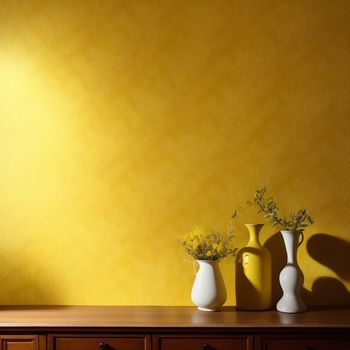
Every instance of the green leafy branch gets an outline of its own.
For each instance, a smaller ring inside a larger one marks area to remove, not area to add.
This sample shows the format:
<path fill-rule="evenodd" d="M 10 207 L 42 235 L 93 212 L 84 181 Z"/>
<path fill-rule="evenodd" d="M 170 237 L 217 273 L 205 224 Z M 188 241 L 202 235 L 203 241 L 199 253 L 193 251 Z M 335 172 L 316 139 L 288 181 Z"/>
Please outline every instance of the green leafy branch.
<path fill-rule="evenodd" d="M 256 190 L 254 198 L 254 203 L 258 206 L 259 210 L 258 213 L 263 213 L 264 217 L 270 220 L 270 221 L 274 226 L 279 225 L 285 230 L 302 231 L 304 230 L 304 228 L 313 223 L 313 220 L 304 208 L 299 210 L 295 213 L 291 213 L 288 217 L 283 217 L 279 215 L 279 209 L 274 199 L 270 197 L 266 199 L 264 197 L 267 189 L 265 185 L 263 187 Z"/>

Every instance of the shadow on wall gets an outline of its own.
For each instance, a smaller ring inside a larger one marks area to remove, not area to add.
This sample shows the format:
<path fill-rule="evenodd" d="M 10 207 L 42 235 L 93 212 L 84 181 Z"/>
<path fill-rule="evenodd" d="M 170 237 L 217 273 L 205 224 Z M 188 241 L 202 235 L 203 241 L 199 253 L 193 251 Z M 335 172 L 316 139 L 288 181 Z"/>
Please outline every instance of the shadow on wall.
<path fill-rule="evenodd" d="M 350 294 L 346 287 L 341 281 L 350 281 L 350 242 L 349 242 L 326 233 L 315 233 L 307 242 L 307 251 L 312 258 L 321 264 L 333 271 L 339 278 L 329 277 L 320 277 L 313 284 L 311 292 L 304 290 L 303 293 L 303 297 L 306 303 L 310 305 L 315 305 L 320 304 L 325 305 L 350 305 Z"/>
<path fill-rule="evenodd" d="M 350 243 L 346 241 L 325 233 L 317 233 L 308 239 L 306 247 L 309 255 L 319 263 L 327 267 L 335 273 L 340 278 L 328 277 L 319 277 L 314 281 L 311 292 L 303 288 L 302 293 L 303 301 L 308 305 L 350 305 L 350 294 L 346 287 L 342 281 L 350 281 Z M 265 242 L 264 246 L 271 252 L 272 258 L 272 300 L 274 306 L 282 295 L 282 290 L 279 283 L 279 274 L 285 265 L 287 260 L 284 244 L 280 232 L 274 234 Z"/>
<path fill-rule="evenodd" d="M 282 296 L 282 290 L 279 283 L 279 276 L 280 272 L 286 264 L 287 257 L 286 255 L 285 248 L 282 236 L 279 231 L 270 237 L 265 243 L 264 246 L 270 251 L 272 259 L 272 302 L 273 308 Z"/>
<path fill-rule="evenodd" d="M 0 305 L 49 305 L 60 304 L 60 299 L 61 290 L 57 285 L 55 286 L 56 294 L 48 293 L 47 285 L 54 283 L 54 277 L 40 265 L 25 264 L 25 255 L 19 257 L 7 252 L 5 253 L 0 253 L 0 283 L 1 287 L 0 292 Z"/>

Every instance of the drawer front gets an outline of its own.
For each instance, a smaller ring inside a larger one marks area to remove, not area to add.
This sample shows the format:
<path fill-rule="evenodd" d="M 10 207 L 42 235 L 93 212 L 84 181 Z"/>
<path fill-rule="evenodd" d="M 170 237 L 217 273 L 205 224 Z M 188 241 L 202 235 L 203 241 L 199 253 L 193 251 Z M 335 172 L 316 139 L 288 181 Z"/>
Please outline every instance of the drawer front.
<path fill-rule="evenodd" d="M 150 342 L 149 341 L 148 337 L 141 336 L 139 337 L 128 336 L 126 337 L 55 337 L 53 349 L 56 350 L 147 350 L 150 348 L 146 345 Z"/>
<path fill-rule="evenodd" d="M 216 337 L 215 336 L 211 337 L 194 337 L 190 336 L 186 337 L 178 336 L 180 337 L 163 337 L 158 340 L 158 349 L 161 350 L 249 350 L 251 342 L 249 337 L 224 337 L 220 336 Z"/>
<path fill-rule="evenodd" d="M 39 340 L 39 336 L 33 335 L 35 336 L 27 335 L 10 335 L 12 336 L 1 335 L 0 338 L 1 345 L 0 348 L 2 350 L 39 350 L 39 346 L 40 342 Z M 45 346 L 44 342 L 43 341 L 43 346 Z"/>
<path fill-rule="evenodd" d="M 318 337 L 312 338 L 309 337 L 294 339 L 289 336 L 285 338 L 281 339 L 266 339 L 263 343 L 263 350 L 320 350 L 350 350 L 350 339 L 334 338 L 322 338 L 322 334 L 319 339 Z"/>

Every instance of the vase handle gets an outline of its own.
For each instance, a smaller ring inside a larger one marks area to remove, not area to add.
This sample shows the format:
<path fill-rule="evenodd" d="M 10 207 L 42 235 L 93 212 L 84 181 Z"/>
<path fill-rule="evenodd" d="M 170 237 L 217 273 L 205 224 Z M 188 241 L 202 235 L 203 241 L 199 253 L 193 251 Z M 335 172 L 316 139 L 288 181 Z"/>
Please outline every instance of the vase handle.
<path fill-rule="evenodd" d="M 193 269 L 196 275 L 198 273 L 199 269 L 198 265 L 199 265 L 197 261 L 194 261 L 193 264 Z"/>
<path fill-rule="evenodd" d="M 301 245 L 304 239 L 304 234 L 302 229 L 300 232 L 299 238 L 300 242 L 298 243 L 298 247 Z M 301 236 L 301 241 L 300 239 Z"/>

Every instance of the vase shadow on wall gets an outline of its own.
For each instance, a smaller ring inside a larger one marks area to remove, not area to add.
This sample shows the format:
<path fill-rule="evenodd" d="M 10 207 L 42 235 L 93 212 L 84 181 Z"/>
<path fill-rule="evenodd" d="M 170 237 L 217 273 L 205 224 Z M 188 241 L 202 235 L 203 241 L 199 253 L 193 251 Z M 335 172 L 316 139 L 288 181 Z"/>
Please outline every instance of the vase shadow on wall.
<path fill-rule="evenodd" d="M 272 265 L 272 305 L 276 305 L 276 304 L 283 294 L 279 281 L 279 275 L 282 269 L 285 267 L 287 259 L 286 251 L 282 236 L 280 232 L 276 232 L 265 241 L 264 246 L 270 251 L 272 260 L 271 259 Z"/>
<path fill-rule="evenodd" d="M 344 240 L 329 234 L 323 233 L 315 233 L 307 242 L 307 251 L 314 260 L 331 270 L 338 277 L 327 277 L 329 276 L 320 277 L 313 283 L 311 291 L 303 290 L 302 296 L 306 303 L 310 305 L 350 305 L 350 294 L 343 282 L 344 281 L 350 281 L 350 242 Z"/>
<path fill-rule="evenodd" d="M 302 300 L 308 305 L 350 305 L 350 294 L 346 287 L 342 281 L 350 281 L 350 242 L 340 239 L 329 234 L 321 233 L 316 233 L 307 240 L 306 247 L 308 253 L 315 261 L 328 268 L 336 274 L 339 278 L 325 276 L 317 278 L 313 283 L 311 291 L 303 288 L 301 294 Z M 264 245 L 270 252 L 272 256 L 272 301 L 274 306 L 281 297 L 283 293 L 279 283 L 279 276 L 280 272 L 284 267 L 287 259 L 284 244 L 281 234 L 277 232 L 266 241 Z"/>
<path fill-rule="evenodd" d="M 25 255 L 18 257 L 13 257 L 7 253 L 5 254 L 0 253 L 0 283 L 1 287 L 0 292 L 0 305 L 18 305 L 18 307 L 22 309 L 21 305 L 27 305 L 26 308 L 30 308 L 30 305 L 56 305 L 61 304 L 58 295 L 61 295 L 61 290 L 54 281 L 54 276 L 50 275 L 42 266 L 32 265 L 23 267 L 23 262 L 26 258 Z M 50 292 L 47 287 L 50 284 L 50 290 L 55 289 L 55 296 Z"/>

